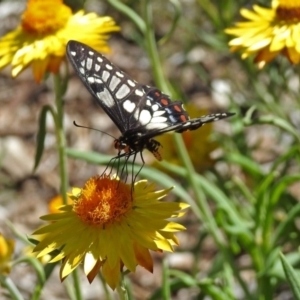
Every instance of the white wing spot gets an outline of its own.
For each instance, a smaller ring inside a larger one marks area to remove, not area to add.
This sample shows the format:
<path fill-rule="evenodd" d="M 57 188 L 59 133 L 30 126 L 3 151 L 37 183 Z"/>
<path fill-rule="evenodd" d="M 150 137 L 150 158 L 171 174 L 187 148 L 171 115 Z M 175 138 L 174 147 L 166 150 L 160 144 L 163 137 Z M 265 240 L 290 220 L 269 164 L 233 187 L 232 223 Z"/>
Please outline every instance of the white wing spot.
<path fill-rule="evenodd" d="M 146 102 L 147 107 L 148 106 L 152 106 L 152 104 L 150 100 L 148 99 Z"/>
<path fill-rule="evenodd" d="M 111 65 L 107 64 L 106 63 L 106 67 L 108 70 L 112 70 L 113 68 Z"/>
<path fill-rule="evenodd" d="M 142 125 L 148 124 L 151 120 L 151 115 L 149 111 L 147 110 L 142 110 L 139 117 L 139 121 L 140 121 Z"/>
<path fill-rule="evenodd" d="M 85 65 L 86 61 L 84 60 L 81 61 L 81 66 L 84 67 L 85 67 Z"/>
<path fill-rule="evenodd" d="M 121 99 L 125 97 L 130 93 L 130 89 L 126 84 L 122 84 L 122 85 L 116 93 L 115 95 L 117 99 Z"/>
<path fill-rule="evenodd" d="M 80 73 L 84 75 L 85 73 L 85 72 L 84 68 L 80 67 L 78 68 Z"/>
<path fill-rule="evenodd" d="M 120 72 L 118 70 L 116 73 L 117 76 L 123 78 L 124 76 L 125 75 Z"/>
<path fill-rule="evenodd" d="M 126 111 L 130 113 L 133 112 L 136 106 L 135 103 L 131 102 L 130 100 L 126 100 L 125 102 L 124 100 L 123 107 Z"/>
<path fill-rule="evenodd" d="M 153 111 L 157 111 L 159 108 L 160 107 L 156 104 L 154 104 L 153 106 L 152 104 L 152 109 Z"/>
<path fill-rule="evenodd" d="M 100 69 L 100 65 L 99 64 L 95 64 L 95 70 L 97 73 Z"/>
<path fill-rule="evenodd" d="M 93 60 L 91 58 L 87 58 L 87 62 L 86 67 L 89 71 L 90 69 L 91 71 L 92 65 Z"/>
<path fill-rule="evenodd" d="M 107 81 L 110 75 L 110 73 L 109 72 L 104 70 L 102 74 L 102 77 L 105 83 Z"/>
<path fill-rule="evenodd" d="M 102 58 L 98 56 L 97 59 L 98 62 L 101 63 L 103 62 L 103 59 Z"/>
<path fill-rule="evenodd" d="M 145 127 L 149 130 L 153 130 L 162 129 L 168 127 L 168 123 L 152 123 L 152 122 L 148 124 Z"/>
<path fill-rule="evenodd" d="M 136 88 L 135 93 L 136 95 L 142 97 L 144 94 L 141 90 L 137 89 Z"/>
<path fill-rule="evenodd" d="M 114 75 L 111 79 L 109 86 L 110 90 L 114 91 L 117 86 L 121 81 L 121 79 L 120 79 L 115 76 Z"/>
<path fill-rule="evenodd" d="M 94 83 L 95 82 L 95 78 L 93 77 L 88 77 L 87 80 L 89 83 Z"/>
<path fill-rule="evenodd" d="M 90 51 L 87 53 L 92 56 L 94 55 L 94 52 Z"/>
<path fill-rule="evenodd" d="M 105 89 L 101 92 L 98 92 L 97 95 L 101 101 L 102 101 L 105 106 L 110 107 L 111 107 L 115 105 L 115 102 L 108 89 L 104 88 Z"/>
<path fill-rule="evenodd" d="M 153 117 L 157 117 L 162 115 L 166 112 L 162 110 L 158 110 L 160 111 L 154 111 L 153 116 Z"/>
<path fill-rule="evenodd" d="M 156 117 L 151 119 L 151 123 L 163 123 L 167 121 L 167 118 L 165 117 Z"/>
<path fill-rule="evenodd" d="M 104 82 L 99 78 L 95 78 L 95 82 L 99 84 L 102 84 Z"/>
<path fill-rule="evenodd" d="M 72 56 L 76 56 L 76 52 L 74 51 L 70 51 L 70 52 Z"/>
<path fill-rule="evenodd" d="M 186 123 L 182 125 L 185 127 L 192 125 L 191 124 L 191 122 L 186 122 Z"/>
<path fill-rule="evenodd" d="M 136 85 L 135 82 L 129 79 L 127 81 L 130 86 L 134 87 Z"/>

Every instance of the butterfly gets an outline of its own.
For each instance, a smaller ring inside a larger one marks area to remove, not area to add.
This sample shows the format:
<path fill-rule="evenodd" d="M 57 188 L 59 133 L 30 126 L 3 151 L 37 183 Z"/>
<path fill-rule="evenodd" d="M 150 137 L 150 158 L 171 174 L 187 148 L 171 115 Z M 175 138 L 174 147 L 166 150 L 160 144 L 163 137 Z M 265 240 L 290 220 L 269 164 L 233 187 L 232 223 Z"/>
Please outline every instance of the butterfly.
<path fill-rule="evenodd" d="M 112 120 L 121 132 L 121 136 L 114 141 L 114 146 L 118 151 L 116 158 L 124 157 L 127 159 L 133 155 L 135 160 L 137 153 L 141 154 L 142 161 L 144 165 L 142 151 L 147 148 L 154 156 L 157 160 L 163 160 L 160 152 L 161 144 L 153 138 L 157 136 L 172 131 L 180 133 L 189 130 L 195 130 L 207 123 L 212 122 L 232 116 L 234 113 L 227 112 L 205 115 L 191 120 L 181 101 L 171 101 L 170 97 L 159 90 L 158 88 L 138 83 L 127 74 L 121 70 L 102 55 L 83 43 L 71 40 L 67 45 L 67 54 L 72 65 L 85 86 Z"/>

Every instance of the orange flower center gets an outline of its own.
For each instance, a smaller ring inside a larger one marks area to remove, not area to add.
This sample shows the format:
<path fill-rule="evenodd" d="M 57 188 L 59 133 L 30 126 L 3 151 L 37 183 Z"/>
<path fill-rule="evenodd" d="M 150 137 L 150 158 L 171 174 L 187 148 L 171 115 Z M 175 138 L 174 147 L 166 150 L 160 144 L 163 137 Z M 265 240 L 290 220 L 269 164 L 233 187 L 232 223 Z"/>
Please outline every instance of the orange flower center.
<path fill-rule="evenodd" d="M 280 20 L 291 21 L 299 21 L 300 19 L 300 1 L 298 0 L 279 0 L 278 3 L 278 5 L 276 9 L 276 13 Z"/>
<path fill-rule="evenodd" d="M 29 0 L 28 2 L 26 11 L 22 14 L 22 26 L 23 30 L 29 33 L 40 34 L 47 34 L 52 33 L 64 27 L 67 22 L 72 14 L 72 12 L 70 8 L 62 3 L 62 0 Z"/>
<path fill-rule="evenodd" d="M 87 181 L 80 194 L 75 202 L 73 207 L 74 211 L 82 221 L 91 225 L 108 225 L 108 224 L 120 221 L 125 214 L 132 209 L 132 198 L 130 186 L 125 184 L 122 182 L 104 175 L 105 176 L 97 176 L 93 177 Z"/>

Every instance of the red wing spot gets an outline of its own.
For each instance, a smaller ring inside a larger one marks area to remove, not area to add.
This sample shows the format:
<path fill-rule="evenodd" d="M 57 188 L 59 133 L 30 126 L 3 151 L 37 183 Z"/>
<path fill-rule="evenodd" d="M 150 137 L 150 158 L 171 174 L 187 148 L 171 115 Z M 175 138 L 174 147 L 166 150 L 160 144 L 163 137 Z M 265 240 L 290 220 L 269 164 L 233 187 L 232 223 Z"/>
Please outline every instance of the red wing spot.
<path fill-rule="evenodd" d="M 178 112 L 182 112 L 182 110 L 180 106 L 176 105 L 173 106 L 176 111 Z"/>
<path fill-rule="evenodd" d="M 163 99 L 160 100 L 162 105 L 166 106 L 169 105 L 169 101 L 168 100 L 163 98 Z"/>
<path fill-rule="evenodd" d="M 156 97 L 159 97 L 161 94 L 157 91 L 154 93 Z"/>
<path fill-rule="evenodd" d="M 186 122 L 187 120 L 186 116 L 184 115 L 180 115 L 180 119 L 182 122 Z"/>

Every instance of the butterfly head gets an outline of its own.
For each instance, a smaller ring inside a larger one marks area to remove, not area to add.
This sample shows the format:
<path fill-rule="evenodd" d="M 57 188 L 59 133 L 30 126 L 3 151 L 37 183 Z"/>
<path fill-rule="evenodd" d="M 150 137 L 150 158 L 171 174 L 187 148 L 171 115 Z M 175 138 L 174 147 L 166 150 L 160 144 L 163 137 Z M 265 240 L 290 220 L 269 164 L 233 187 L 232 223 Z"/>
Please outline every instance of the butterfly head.
<path fill-rule="evenodd" d="M 115 139 L 114 142 L 114 148 L 119 151 L 124 151 L 125 153 L 129 153 L 131 152 L 131 148 L 128 144 L 124 142 L 120 139 Z"/>

